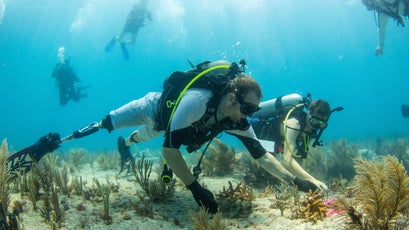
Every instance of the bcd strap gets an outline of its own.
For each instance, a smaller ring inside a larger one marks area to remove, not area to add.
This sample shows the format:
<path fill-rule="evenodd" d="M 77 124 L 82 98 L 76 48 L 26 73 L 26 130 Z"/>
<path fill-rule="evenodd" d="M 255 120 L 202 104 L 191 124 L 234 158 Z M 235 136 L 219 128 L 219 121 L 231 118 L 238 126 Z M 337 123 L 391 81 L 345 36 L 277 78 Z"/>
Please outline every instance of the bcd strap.
<path fill-rule="evenodd" d="M 219 69 L 227 69 L 231 66 L 222 64 L 207 68 L 202 71 L 201 70 L 206 67 L 204 65 L 209 63 L 204 63 L 197 66 L 196 70 L 201 71 L 201 72 L 197 74 L 193 71 L 183 72 L 174 72 L 170 77 L 165 80 L 164 85 L 164 90 L 159 101 L 158 110 L 156 119 L 156 123 L 155 130 L 168 130 L 171 121 L 173 117 L 175 111 L 181 99 L 188 89 L 192 87 L 205 88 L 214 91 L 214 93 L 218 93 L 218 86 L 227 84 L 228 74 L 220 74 L 212 75 L 207 78 L 201 78 L 212 71 Z"/>

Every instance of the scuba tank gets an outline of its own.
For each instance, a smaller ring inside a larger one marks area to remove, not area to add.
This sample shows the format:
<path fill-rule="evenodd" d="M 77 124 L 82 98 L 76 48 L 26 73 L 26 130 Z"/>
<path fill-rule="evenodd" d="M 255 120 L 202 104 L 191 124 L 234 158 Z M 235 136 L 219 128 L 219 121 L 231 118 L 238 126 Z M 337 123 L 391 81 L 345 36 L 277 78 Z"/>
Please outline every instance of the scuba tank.
<path fill-rule="evenodd" d="M 278 112 L 282 112 L 283 110 L 284 109 L 289 110 L 294 106 L 300 104 L 304 104 L 304 98 L 300 95 L 296 93 L 295 93 L 287 95 L 283 96 L 282 96 L 266 101 L 260 103 L 259 107 L 262 109 L 255 113 L 254 113 L 253 117 L 261 118 L 265 118 L 267 119 L 275 116 Z"/>

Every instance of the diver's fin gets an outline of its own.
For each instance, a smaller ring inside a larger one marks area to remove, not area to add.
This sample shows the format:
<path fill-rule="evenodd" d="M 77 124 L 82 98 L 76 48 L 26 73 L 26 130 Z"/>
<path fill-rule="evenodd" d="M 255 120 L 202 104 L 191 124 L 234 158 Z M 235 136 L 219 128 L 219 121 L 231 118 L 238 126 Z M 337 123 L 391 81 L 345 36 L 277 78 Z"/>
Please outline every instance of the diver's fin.
<path fill-rule="evenodd" d="M 409 117 L 409 105 L 406 105 L 402 104 L 401 109 L 402 116 L 406 118 Z"/>
<path fill-rule="evenodd" d="M 116 42 L 115 38 L 111 38 L 113 39 L 108 43 L 107 44 L 105 47 L 105 51 L 108 53 L 110 53 L 113 49 Z"/>
<path fill-rule="evenodd" d="M 125 60 L 129 60 L 129 53 L 126 47 L 126 43 L 122 42 L 121 42 L 120 46 L 121 46 L 122 53 Z"/>
<path fill-rule="evenodd" d="M 31 170 L 34 163 L 38 163 L 42 157 L 48 153 L 52 152 L 60 147 L 61 140 L 59 133 L 49 133 L 49 134 L 40 138 L 36 143 L 17 152 L 8 156 L 6 160 L 6 167 L 10 172 L 13 179 L 17 177 L 19 173 L 25 173 Z"/>

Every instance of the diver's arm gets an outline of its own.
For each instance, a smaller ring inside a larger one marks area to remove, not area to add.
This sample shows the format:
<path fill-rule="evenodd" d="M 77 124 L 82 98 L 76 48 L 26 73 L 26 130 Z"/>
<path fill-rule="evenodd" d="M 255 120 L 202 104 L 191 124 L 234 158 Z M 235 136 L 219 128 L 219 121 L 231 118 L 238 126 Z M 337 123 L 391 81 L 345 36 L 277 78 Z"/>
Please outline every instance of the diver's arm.
<path fill-rule="evenodd" d="M 275 157 L 264 149 L 259 141 L 256 137 L 251 126 L 250 128 L 244 131 L 235 130 L 227 132 L 237 137 L 244 145 L 250 153 L 255 160 L 257 164 L 267 171 L 270 174 L 278 178 L 282 181 L 290 183 L 295 180 L 295 176 L 290 173 Z"/>
<path fill-rule="evenodd" d="M 295 160 L 293 156 L 293 152 L 296 151 L 296 140 L 299 133 L 300 124 L 299 124 L 298 120 L 294 118 L 288 119 L 286 124 L 287 126 L 286 134 L 284 142 L 284 155 L 283 160 L 284 160 L 283 164 L 288 170 L 299 178 L 310 181 L 318 187 L 322 189 L 327 189 L 325 184 L 316 179 L 302 168 L 299 163 Z"/>
<path fill-rule="evenodd" d="M 163 156 L 169 166 L 173 171 L 178 178 L 182 180 L 183 183 L 187 186 L 191 184 L 195 181 L 195 178 L 189 170 L 189 169 L 179 149 L 175 148 L 163 147 Z"/>
<path fill-rule="evenodd" d="M 379 19 L 378 38 L 378 45 L 375 50 L 375 55 L 378 56 L 382 56 L 384 47 L 385 34 L 388 21 L 390 20 L 390 17 L 382 13 L 379 13 Z"/>

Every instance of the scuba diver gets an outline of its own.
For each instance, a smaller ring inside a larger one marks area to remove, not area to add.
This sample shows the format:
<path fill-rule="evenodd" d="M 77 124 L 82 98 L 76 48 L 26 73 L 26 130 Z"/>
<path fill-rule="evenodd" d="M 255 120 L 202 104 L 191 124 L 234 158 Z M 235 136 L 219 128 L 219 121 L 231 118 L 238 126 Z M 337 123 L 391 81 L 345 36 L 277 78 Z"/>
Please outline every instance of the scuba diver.
<path fill-rule="evenodd" d="M 17 177 L 17 171 L 29 171 L 34 163 L 39 161 L 44 155 L 57 149 L 61 143 L 87 136 L 96 132 L 100 129 L 105 129 L 109 132 L 123 128 L 135 126 L 141 126 L 125 139 L 118 139 L 118 144 L 121 160 L 126 163 L 131 155 L 124 143 L 133 144 L 148 141 L 155 137 L 163 135 L 162 155 L 164 159 L 164 166 L 161 178 L 164 183 L 169 183 L 172 179 L 174 173 L 191 192 L 194 199 L 199 206 L 203 206 L 209 213 L 218 213 L 218 205 L 212 192 L 200 184 L 195 172 L 191 172 L 185 161 L 181 152 L 182 145 L 189 152 L 199 151 L 204 144 L 209 145 L 212 139 L 225 132 L 235 137 L 241 141 L 257 164 L 273 176 L 279 178 L 282 182 L 297 186 L 300 191 L 306 192 L 324 188 L 324 186 L 318 186 L 291 173 L 272 155 L 263 147 L 253 130 L 247 119 L 260 110 L 259 106 L 262 95 L 261 88 L 257 81 L 240 70 L 237 63 L 221 60 L 213 62 L 205 62 L 198 64 L 195 68 L 185 71 L 175 71 L 165 80 L 163 92 L 149 92 L 143 97 L 132 101 L 110 112 L 99 122 L 95 122 L 63 138 L 57 133 L 51 133 L 41 138 L 34 144 L 7 157 L 6 166 L 11 172 L 13 176 Z"/>
<path fill-rule="evenodd" d="M 384 47 L 385 33 L 387 25 L 390 19 L 394 19 L 397 23 L 397 25 L 401 25 L 404 26 L 404 22 L 401 16 L 408 17 L 409 15 L 409 0 L 362 0 L 362 2 L 366 7 L 370 11 L 374 11 L 375 22 L 378 28 L 378 45 L 375 49 L 375 56 L 383 56 Z"/>
<path fill-rule="evenodd" d="M 122 53 L 125 60 L 129 60 L 129 52 L 126 46 L 129 45 L 133 45 L 136 41 L 136 37 L 138 32 L 141 27 L 147 25 L 146 19 L 152 22 L 152 16 L 151 11 L 147 10 L 147 6 L 148 0 L 140 0 L 140 2 L 134 5 L 131 10 L 128 14 L 125 25 L 121 33 L 113 38 L 105 47 L 105 50 L 108 54 L 112 51 L 116 42 L 119 40 Z M 130 38 L 126 38 L 128 34 Z"/>
<path fill-rule="evenodd" d="M 320 137 L 324 129 L 327 128 L 330 116 L 333 111 L 340 111 L 344 108 L 341 107 L 331 110 L 328 102 L 324 100 L 315 100 L 311 101 L 311 95 L 309 94 L 304 98 L 298 94 L 291 94 L 260 103 L 261 110 L 257 112 L 250 118 L 250 122 L 257 136 L 268 151 L 274 155 L 283 153 L 283 166 L 293 174 L 300 178 L 311 182 L 322 190 L 328 190 L 327 185 L 315 178 L 303 169 L 294 158 L 306 158 L 311 144 L 311 142 L 313 147 L 322 145 Z M 303 111 L 305 107 L 308 111 Z"/>
<path fill-rule="evenodd" d="M 76 86 L 76 82 L 82 81 L 76 74 L 72 68 L 69 63 L 70 63 L 69 59 L 64 59 L 55 65 L 54 69 L 51 76 L 53 78 L 55 78 L 59 88 L 59 101 L 61 106 L 66 105 L 70 99 L 78 103 L 82 97 L 83 98 L 90 95 L 87 93 L 83 93 L 82 91 L 91 86 Z"/>

